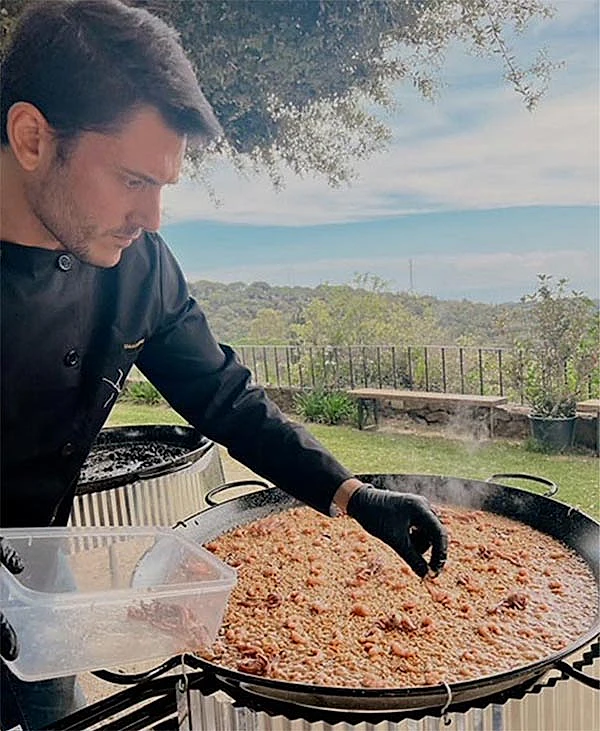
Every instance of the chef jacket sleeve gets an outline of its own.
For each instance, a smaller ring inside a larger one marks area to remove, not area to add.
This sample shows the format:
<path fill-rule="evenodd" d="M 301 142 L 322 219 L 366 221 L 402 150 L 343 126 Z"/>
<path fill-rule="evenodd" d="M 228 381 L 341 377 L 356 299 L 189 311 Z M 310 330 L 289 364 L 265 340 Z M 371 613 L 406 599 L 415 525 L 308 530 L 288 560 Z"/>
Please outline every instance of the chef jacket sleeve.
<path fill-rule="evenodd" d="M 159 263 L 159 280 L 161 303 L 161 316 L 159 325 L 146 342 L 138 360 L 138 367 L 163 395 L 173 408 L 208 438 L 225 446 L 233 457 L 280 488 L 323 513 L 328 515 L 335 490 L 351 475 L 305 428 L 288 420 L 260 387 L 251 384 L 249 370 L 241 364 L 231 348 L 217 343 L 198 304 L 191 297 L 183 274 L 168 248 L 161 241 Z"/>

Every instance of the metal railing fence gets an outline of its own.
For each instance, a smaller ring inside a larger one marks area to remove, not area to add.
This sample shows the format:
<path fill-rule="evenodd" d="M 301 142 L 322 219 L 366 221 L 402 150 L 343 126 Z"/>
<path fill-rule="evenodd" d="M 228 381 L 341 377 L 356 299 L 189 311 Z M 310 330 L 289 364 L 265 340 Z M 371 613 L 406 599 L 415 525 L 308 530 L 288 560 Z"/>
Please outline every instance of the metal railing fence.
<path fill-rule="evenodd" d="M 487 347 L 431 346 L 349 346 L 345 347 L 261 346 L 245 346 L 236 349 L 241 360 L 251 370 L 255 382 L 264 386 L 306 389 L 392 388 L 472 394 L 507 396 L 512 402 L 523 403 L 524 397 L 522 390 L 518 385 L 524 366 L 522 353 L 510 348 Z"/>

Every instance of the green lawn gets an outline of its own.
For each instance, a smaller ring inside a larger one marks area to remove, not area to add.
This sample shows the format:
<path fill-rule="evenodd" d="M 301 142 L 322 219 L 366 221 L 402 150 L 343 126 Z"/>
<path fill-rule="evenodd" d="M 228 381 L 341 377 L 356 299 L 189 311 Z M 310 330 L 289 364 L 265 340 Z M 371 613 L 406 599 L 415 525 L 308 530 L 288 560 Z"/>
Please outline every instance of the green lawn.
<path fill-rule="evenodd" d="M 308 428 L 338 459 L 356 473 L 399 473 L 434 474 L 484 479 L 495 473 L 525 473 L 544 477 L 557 483 L 560 489 L 556 499 L 576 506 L 596 517 L 600 517 L 600 463 L 597 457 L 578 455 L 548 455 L 529 451 L 522 445 L 501 440 L 477 443 L 430 436 L 357 430 L 351 427 L 310 424 Z M 186 423 L 175 412 L 164 406 L 146 406 L 120 402 L 111 415 L 109 425 L 161 423 Z M 536 489 L 531 482 L 510 480 L 506 483 L 521 487 Z"/>

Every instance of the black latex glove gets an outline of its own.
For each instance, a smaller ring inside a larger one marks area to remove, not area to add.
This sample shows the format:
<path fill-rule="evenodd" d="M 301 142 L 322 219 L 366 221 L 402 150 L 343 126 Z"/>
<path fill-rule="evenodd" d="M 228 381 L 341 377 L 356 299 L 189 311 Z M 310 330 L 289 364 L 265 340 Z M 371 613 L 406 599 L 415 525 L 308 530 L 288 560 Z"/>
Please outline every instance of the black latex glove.
<path fill-rule="evenodd" d="M 388 491 L 365 484 L 357 489 L 350 498 L 346 512 L 371 534 L 391 546 L 407 563 L 418 576 L 424 578 L 430 571 L 436 574 L 441 571 L 446 561 L 448 540 L 447 533 L 425 498 L 418 495 Z M 432 549 L 429 565 L 423 555 L 431 547 Z"/>
<path fill-rule="evenodd" d="M 12 661 L 17 658 L 19 650 L 17 637 L 13 628 L 0 611 L 0 656 L 7 661 Z M 8 568 L 11 573 L 16 574 L 20 573 L 24 567 L 21 559 L 14 549 L 0 536 L 0 563 Z"/>

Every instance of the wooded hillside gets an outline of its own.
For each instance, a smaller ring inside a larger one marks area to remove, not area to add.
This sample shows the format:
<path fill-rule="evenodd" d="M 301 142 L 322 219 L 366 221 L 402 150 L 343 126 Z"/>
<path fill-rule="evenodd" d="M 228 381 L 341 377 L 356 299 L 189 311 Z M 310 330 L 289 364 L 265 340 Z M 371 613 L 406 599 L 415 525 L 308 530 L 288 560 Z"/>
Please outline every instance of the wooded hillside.
<path fill-rule="evenodd" d="M 264 282 L 226 284 L 202 280 L 190 284 L 191 290 L 205 312 L 218 340 L 236 345 L 245 344 L 277 344 L 296 343 L 322 345 L 391 344 L 400 340 L 417 344 L 510 346 L 515 335 L 527 329 L 526 305 L 519 303 L 493 305 L 468 301 L 449 301 L 404 292 L 396 293 L 386 291 L 384 284 L 375 278 L 363 277 L 361 282 L 343 286 L 320 285 L 314 288 L 272 286 Z"/>

